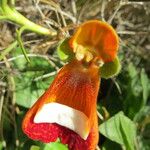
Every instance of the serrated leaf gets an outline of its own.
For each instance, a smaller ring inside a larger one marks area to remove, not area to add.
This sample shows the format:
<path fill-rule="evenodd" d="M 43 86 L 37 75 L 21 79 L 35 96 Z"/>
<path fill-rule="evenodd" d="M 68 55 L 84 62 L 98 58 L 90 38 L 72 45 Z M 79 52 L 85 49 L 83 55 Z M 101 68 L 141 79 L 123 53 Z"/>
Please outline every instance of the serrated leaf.
<path fill-rule="evenodd" d="M 61 60 L 66 61 L 72 58 L 73 56 L 74 55 L 72 50 L 70 46 L 69 45 L 69 39 L 71 38 L 67 38 L 61 41 L 60 42 L 57 48 L 57 53 L 58 55 Z"/>
<path fill-rule="evenodd" d="M 120 144 L 121 145 L 125 146 L 127 150 L 134 150 L 136 134 L 136 127 L 134 123 L 127 117 L 122 113 L 124 112 L 120 112 L 102 124 L 100 126 L 100 133 L 102 134 L 109 139 Z"/>
<path fill-rule="evenodd" d="M 104 64 L 100 69 L 100 73 L 101 77 L 107 79 L 113 77 L 119 73 L 121 68 L 121 65 L 118 57 L 116 57 L 113 62 L 109 62 Z"/>

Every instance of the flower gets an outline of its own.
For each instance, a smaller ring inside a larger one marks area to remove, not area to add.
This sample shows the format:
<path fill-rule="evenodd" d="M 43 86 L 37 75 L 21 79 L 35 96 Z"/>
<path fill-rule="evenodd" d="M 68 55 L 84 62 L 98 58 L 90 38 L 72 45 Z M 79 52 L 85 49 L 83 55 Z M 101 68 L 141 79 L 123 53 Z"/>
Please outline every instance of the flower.
<path fill-rule="evenodd" d="M 75 54 L 75 57 L 66 65 L 61 69 L 50 86 L 46 91 L 29 110 L 26 115 L 23 121 L 22 128 L 25 133 L 29 137 L 35 140 L 39 140 L 47 143 L 49 142 L 53 142 L 60 138 L 61 142 L 65 144 L 68 144 L 69 150 L 95 150 L 96 146 L 98 142 L 98 126 L 96 105 L 99 88 L 100 80 L 99 66 L 99 62 L 107 63 L 108 62 L 113 61 L 116 56 L 118 45 L 118 40 L 117 36 L 115 32 L 111 26 L 105 23 L 99 21 L 93 20 L 95 21 L 89 21 L 80 26 L 76 32 L 71 38 L 69 42 L 70 46 Z"/>

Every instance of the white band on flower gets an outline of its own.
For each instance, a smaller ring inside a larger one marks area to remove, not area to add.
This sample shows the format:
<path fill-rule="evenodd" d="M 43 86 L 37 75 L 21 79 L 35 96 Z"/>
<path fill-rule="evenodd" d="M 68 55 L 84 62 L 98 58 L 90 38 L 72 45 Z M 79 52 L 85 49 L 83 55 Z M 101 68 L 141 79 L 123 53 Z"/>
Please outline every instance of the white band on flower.
<path fill-rule="evenodd" d="M 44 104 L 42 108 L 38 111 L 34 118 L 34 123 L 56 123 L 60 125 L 70 129 L 77 133 L 78 134 L 85 140 L 86 140 L 89 133 L 88 126 L 88 117 L 82 112 L 78 110 L 72 108 L 68 106 L 62 104 L 51 102 L 53 103 Z"/>

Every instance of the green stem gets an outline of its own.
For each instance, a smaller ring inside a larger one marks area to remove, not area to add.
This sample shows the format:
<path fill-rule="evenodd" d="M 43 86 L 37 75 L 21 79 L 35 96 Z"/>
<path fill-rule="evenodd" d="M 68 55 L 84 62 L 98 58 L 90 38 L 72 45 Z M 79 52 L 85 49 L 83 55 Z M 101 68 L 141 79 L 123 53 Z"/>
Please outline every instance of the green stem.
<path fill-rule="evenodd" d="M 54 30 L 50 30 L 39 25 L 38 25 L 31 21 L 26 18 L 17 11 L 15 9 L 11 8 L 7 5 L 7 0 L 1 0 L 3 12 L 3 15 L 8 17 L 8 21 L 9 20 L 22 26 L 26 26 L 26 29 L 34 32 L 40 34 L 52 36 L 56 36 L 57 34 L 58 33 Z"/>
<path fill-rule="evenodd" d="M 0 16 L 0 21 L 3 20 L 5 20 L 9 18 L 6 16 Z"/>
<path fill-rule="evenodd" d="M 25 57 L 28 63 L 29 61 L 30 63 L 30 60 L 27 55 L 27 53 L 24 47 L 21 37 L 22 32 L 27 29 L 26 26 L 22 26 L 24 27 L 20 28 L 19 32 L 17 29 L 16 33 L 17 31 L 17 39 L 20 46 Z"/>
<path fill-rule="evenodd" d="M 3 9 L 7 4 L 7 0 L 1 0 L 0 2 L 2 6 Z"/>
<path fill-rule="evenodd" d="M 13 43 L 9 45 L 9 47 L 4 50 L 1 54 L 0 56 L 0 60 L 2 60 L 11 50 L 17 46 L 18 42 L 16 41 L 13 42 Z"/>

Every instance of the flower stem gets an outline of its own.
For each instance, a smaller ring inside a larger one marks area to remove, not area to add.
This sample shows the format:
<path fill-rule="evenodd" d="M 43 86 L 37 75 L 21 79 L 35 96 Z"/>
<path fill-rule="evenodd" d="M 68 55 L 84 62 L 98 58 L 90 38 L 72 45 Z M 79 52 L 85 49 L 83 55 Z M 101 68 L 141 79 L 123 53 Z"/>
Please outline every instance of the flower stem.
<path fill-rule="evenodd" d="M 5 16 L 0 16 L 0 21 L 3 20 L 9 19 Z"/>
<path fill-rule="evenodd" d="M 27 53 L 24 47 L 21 37 L 22 32 L 25 30 L 26 30 L 26 26 L 24 26 L 20 28 L 21 29 L 16 31 L 17 33 L 17 39 L 20 47 L 24 55 L 26 60 L 28 61 L 26 62 L 30 62 L 30 60 L 27 55 Z"/>
<path fill-rule="evenodd" d="M 6 17 L 8 20 L 13 22 L 17 24 L 22 26 L 26 26 L 26 29 L 33 32 L 40 34 L 51 36 L 56 36 L 57 34 L 57 32 L 56 31 L 51 29 L 51 30 L 41 26 L 31 21 L 25 17 L 17 11 L 16 12 L 15 8 L 9 7 L 7 3 L 7 0 L 0 0 L 2 11 L 3 16 L 7 16 Z"/>
<path fill-rule="evenodd" d="M 3 8 L 4 7 L 5 7 L 6 4 L 7 6 L 7 0 L 1 0 L 0 2 Z"/>

